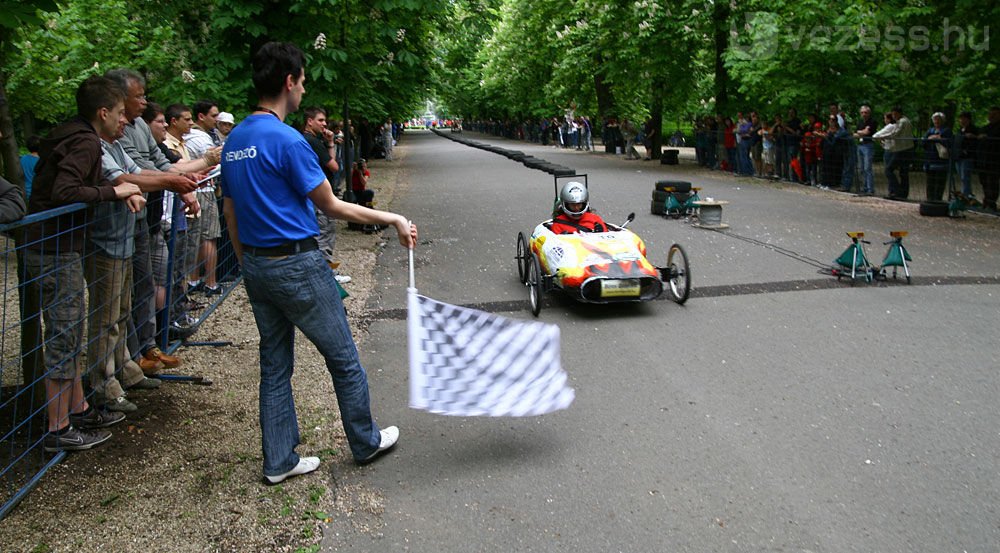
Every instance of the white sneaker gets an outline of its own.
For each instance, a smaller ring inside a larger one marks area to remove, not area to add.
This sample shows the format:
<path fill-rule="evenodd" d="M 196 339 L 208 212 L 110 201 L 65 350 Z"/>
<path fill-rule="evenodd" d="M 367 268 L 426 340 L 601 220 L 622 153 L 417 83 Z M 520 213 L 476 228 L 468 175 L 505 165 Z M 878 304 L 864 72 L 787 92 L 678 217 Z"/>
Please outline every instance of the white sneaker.
<path fill-rule="evenodd" d="M 320 459 L 317 457 L 301 457 L 299 463 L 291 470 L 279 475 L 271 476 L 265 475 L 264 477 L 268 484 L 278 484 L 290 477 L 309 473 L 314 471 L 320 466 Z"/>
<path fill-rule="evenodd" d="M 341 284 L 345 284 L 351 282 L 352 278 L 349 276 L 340 274 L 336 274 L 335 277 L 336 281 Z"/>
<path fill-rule="evenodd" d="M 390 426 L 380 431 L 380 444 L 378 449 L 367 457 L 360 461 L 362 463 L 366 463 L 371 461 L 382 453 L 392 448 L 397 443 L 399 436 L 399 429 L 395 426 Z"/>

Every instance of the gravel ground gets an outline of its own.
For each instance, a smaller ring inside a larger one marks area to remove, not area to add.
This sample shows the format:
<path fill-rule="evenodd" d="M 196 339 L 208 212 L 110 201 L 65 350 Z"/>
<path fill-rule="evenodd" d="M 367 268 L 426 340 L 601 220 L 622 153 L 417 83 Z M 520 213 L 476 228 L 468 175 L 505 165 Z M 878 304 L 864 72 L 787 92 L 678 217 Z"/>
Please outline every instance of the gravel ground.
<path fill-rule="evenodd" d="M 209 386 L 166 383 L 157 391 L 130 394 L 141 409 L 115 428 L 113 440 L 97 450 L 72 454 L 46 474 L 39 485 L 0 525 L 0 550 L 32 552 L 95 550 L 119 552 L 318 551 L 325 519 L 377 514 L 382 510 L 379 492 L 354 485 L 338 485 L 338 479 L 362 469 L 354 464 L 344 435 L 330 378 L 316 349 L 299 334 L 297 338 L 294 389 L 302 441 L 299 453 L 320 456 L 323 464 L 316 474 L 293 479 L 275 487 L 261 484 L 261 456 L 257 401 L 259 337 L 243 285 L 237 287 L 193 338 L 200 341 L 230 341 L 231 347 L 184 347 L 178 351 L 185 364 L 170 372 L 205 376 L 215 383 Z M 376 236 L 347 230 L 345 222 L 338 225 L 336 248 L 342 271 L 354 280 L 344 286 L 350 295 L 346 302 L 356 342 L 364 341 L 367 323 L 364 308 L 373 287 L 373 268 L 382 247 L 399 247 L 392 230 Z M 380 209 L 391 209 L 394 195 L 405 190 L 405 143 L 395 150 L 397 162 L 372 161 L 372 186 Z"/>

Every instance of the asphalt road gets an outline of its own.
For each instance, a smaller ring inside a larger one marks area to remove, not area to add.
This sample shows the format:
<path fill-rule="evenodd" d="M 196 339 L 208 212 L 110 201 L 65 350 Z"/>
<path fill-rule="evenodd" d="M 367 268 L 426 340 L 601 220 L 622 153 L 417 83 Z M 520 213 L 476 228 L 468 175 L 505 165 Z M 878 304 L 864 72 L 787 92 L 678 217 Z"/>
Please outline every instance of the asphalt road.
<path fill-rule="evenodd" d="M 686 306 L 664 300 L 629 306 L 591 306 L 548 295 L 539 319 L 562 327 L 562 363 L 577 394 L 574 404 L 565 411 L 533 418 L 461 418 L 437 416 L 409 409 L 405 321 L 406 255 L 391 244 L 378 263 L 379 295 L 371 304 L 375 317 L 362 351 L 378 421 L 402 428 L 398 449 L 373 465 L 337 476 L 339 483 L 376 489 L 379 500 L 331 523 L 323 543 L 324 551 L 827 552 L 994 552 L 1000 550 L 1000 364 L 998 358 L 1000 307 L 1000 219 L 977 215 L 964 220 L 921 218 L 910 205 L 720 176 L 684 166 L 672 167 L 466 135 L 576 168 L 589 176 L 592 204 L 611 222 L 637 212 L 631 228 L 646 240 L 651 261 L 663 264 L 670 243 L 682 243 L 690 257 L 694 289 Z M 547 217 L 553 194 L 552 177 L 504 158 L 426 133 L 405 137 L 410 190 L 392 208 L 411 217 L 421 228 L 415 280 L 421 293 L 445 302 L 473 305 L 511 317 L 529 319 L 526 291 L 515 276 L 515 236 Z M 867 231 L 872 259 L 880 262 L 889 230 L 907 230 L 915 283 L 848 284 L 817 272 L 849 244 L 845 231 Z M 704 187 L 702 195 L 731 201 L 723 213 L 730 230 L 723 234 L 648 214 L 653 181 L 678 176 Z"/>

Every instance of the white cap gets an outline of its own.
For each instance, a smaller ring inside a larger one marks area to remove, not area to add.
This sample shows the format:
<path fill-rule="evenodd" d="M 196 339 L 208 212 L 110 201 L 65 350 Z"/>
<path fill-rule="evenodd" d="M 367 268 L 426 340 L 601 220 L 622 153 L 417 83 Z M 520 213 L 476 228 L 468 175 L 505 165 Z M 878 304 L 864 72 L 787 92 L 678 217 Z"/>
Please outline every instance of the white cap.
<path fill-rule="evenodd" d="M 235 124 L 234 115 L 228 112 L 220 112 L 217 118 L 217 122 L 229 123 L 230 124 Z"/>

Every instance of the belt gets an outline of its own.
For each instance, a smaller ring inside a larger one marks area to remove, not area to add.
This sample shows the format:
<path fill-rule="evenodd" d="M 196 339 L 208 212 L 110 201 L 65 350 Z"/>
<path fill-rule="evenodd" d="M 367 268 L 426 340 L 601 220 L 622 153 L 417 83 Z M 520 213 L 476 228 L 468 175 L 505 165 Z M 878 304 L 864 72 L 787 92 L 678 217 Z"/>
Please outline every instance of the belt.
<path fill-rule="evenodd" d="M 314 237 L 310 237 L 304 239 L 287 243 L 272 247 L 258 247 L 246 245 L 242 246 L 244 252 L 255 256 L 264 257 L 274 257 L 287 256 L 305 252 L 313 251 L 318 249 L 318 243 Z"/>

